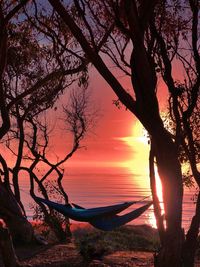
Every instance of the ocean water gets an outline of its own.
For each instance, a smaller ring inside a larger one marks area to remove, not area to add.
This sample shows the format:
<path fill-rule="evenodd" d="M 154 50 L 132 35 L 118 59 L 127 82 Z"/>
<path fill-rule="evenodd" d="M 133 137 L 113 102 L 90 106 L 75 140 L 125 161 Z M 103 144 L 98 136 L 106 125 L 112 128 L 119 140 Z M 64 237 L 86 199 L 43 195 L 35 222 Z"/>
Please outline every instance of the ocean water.
<path fill-rule="evenodd" d="M 75 203 L 86 208 L 110 205 L 128 201 L 139 201 L 130 207 L 125 211 L 122 214 L 130 211 L 141 206 L 151 199 L 151 197 L 144 200 L 143 199 L 151 195 L 148 178 L 141 175 L 135 175 L 127 170 L 115 169 L 115 171 L 111 170 L 104 170 L 102 169 L 98 170 L 94 168 L 92 171 L 86 169 L 78 170 L 73 169 L 68 171 L 68 172 L 63 179 L 63 185 L 67 194 L 68 194 L 70 202 Z M 195 190 L 185 189 L 184 193 L 183 214 L 183 228 L 188 229 L 192 217 L 194 213 L 195 206 L 192 200 Z M 20 183 L 22 198 L 29 219 L 31 219 L 33 215 L 33 209 L 31 209 L 32 201 L 29 195 L 29 179 L 23 179 Z M 155 227 L 155 220 L 152 206 L 147 211 L 138 218 L 129 223 L 131 224 L 149 224 Z"/>

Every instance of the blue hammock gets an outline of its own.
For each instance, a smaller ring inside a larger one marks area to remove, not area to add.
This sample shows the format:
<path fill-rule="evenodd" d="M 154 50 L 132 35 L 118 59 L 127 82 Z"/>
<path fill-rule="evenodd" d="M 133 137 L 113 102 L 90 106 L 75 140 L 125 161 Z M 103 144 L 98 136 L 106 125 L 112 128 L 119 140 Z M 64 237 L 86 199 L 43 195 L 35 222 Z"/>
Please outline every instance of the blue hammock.
<path fill-rule="evenodd" d="M 97 228 L 104 231 L 111 231 L 118 227 L 119 227 L 135 219 L 141 215 L 143 213 L 151 206 L 153 202 L 149 202 L 143 206 L 128 213 L 120 216 L 119 215 L 103 216 L 97 219 L 96 219 L 89 221 L 90 224 L 96 228 Z M 72 205 L 76 207 L 76 208 L 83 209 L 82 207 L 74 204 Z"/>
<path fill-rule="evenodd" d="M 45 204 L 49 207 L 54 209 L 65 216 L 76 221 L 87 222 L 106 216 L 111 216 L 121 212 L 122 211 L 126 209 L 135 203 L 136 202 L 127 202 L 110 206 L 94 208 L 86 209 L 81 208 L 76 205 L 76 207 L 72 207 L 72 206 L 68 204 L 68 205 L 61 204 L 45 199 L 36 196 L 36 200 Z"/>
<path fill-rule="evenodd" d="M 152 205 L 152 201 L 149 202 L 141 207 L 121 216 L 115 214 L 117 214 L 124 210 L 136 202 L 127 202 L 120 204 L 110 206 L 94 208 L 86 209 L 76 204 L 72 204 L 73 208 L 70 204 L 66 205 L 61 204 L 42 198 L 36 197 L 37 200 L 45 204 L 49 207 L 54 209 L 62 214 L 67 217 L 74 220 L 83 222 L 87 222 L 96 228 L 106 231 L 110 231 L 127 223 L 137 218 L 143 213 Z"/>

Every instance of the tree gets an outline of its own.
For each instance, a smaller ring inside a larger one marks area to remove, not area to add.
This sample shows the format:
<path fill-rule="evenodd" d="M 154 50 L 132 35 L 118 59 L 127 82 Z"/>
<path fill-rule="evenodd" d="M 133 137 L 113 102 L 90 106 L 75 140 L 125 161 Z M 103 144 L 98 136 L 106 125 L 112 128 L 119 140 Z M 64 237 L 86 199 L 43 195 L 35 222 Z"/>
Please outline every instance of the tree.
<path fill-rule="evenodd" d="M 32 30 L 32 23 L 29 22 L 24 11 L 20 13 L 22 9 L 29 1 L 21 1 L 1 1 L 0 6 L 0 102 L 1 120 L 0 135 L 1 141 L 9 131 L 14 122 L 19 131 L 20 137 L 17 147 L 17 158 L 16 163 L 13 169 L 8 166 L 6 157 L 1 153 L 0 157 L 1 171 L 0 196 L 1 200 L 0 209 L 0 215 L 4 220 L 12 233 L 13 237 L 17 237 L 21 241 L 28 242 L 32 239 L 33 231 L 31 226 L 24 215 L 23 206 L 21 202 L 19 186 L 19 174 L 24 154 L 24 144 L 25 140 L 24 131 L 24 124 L 27 118 L 33 118 L 43 111 L 51 107 L 58 97 L 68 85 L 78 80 L 82 76 L 86 77 L 85 73 L 86 65 L 80 58 L 75 56 L 73 61 L 73 54 L 66 50 L 64 55 L 53 47 L 42 43 L 40 38 L 42 33 L 41 30 L 38 36 L 37 28 Z M 61 64 L 60 57 L 70 57 L 70 64 Z M 12 182 L 14 186 L 14 194 L 10 186 L 10 176 L 12 176 Z"/>
<path fill-rule="evenodd" d="M 17 15 L 20 10 L 28 1 L 24 0 L 19 3 L 14 4 L 9 1 L 6 3 L 0 3 L 0 100 L 1 123 L 0 132 L 0 139 L 6 134 L 9 129 L 10 125 L 9 114 L 8 110 L 6 107 L 7 103 L 5 93 L 6 93 L 3 87 L 3 79 L 6 66 L 7 62 L 7 54 L 8 32 L 8 28 L 7 30 L 8 25 L 13 18 L 13 17 Z M 16 264 L 15 257 L 10 240 L 9 234 L 1 228 L 1 238 L 3 235 L 7 242 L 6 241 L 3 245 L 6 245 L 6 250 L 3 250 L 2 245 L 1 247 L 3 257 L 5 262 L 9 265 L 15 266 Z M 5 202 L 5 197 L 10 193 L 12 197 L 12 193 L 9 190 L 6 185 L 1 183 L 1 195 Z M 4 170 L 4 161 L 2 161 L 2 166 Z M 14 260 L 8 261 L 9 257 Z M 8 173 L 4 173 L 6 178 L 7 174 Z M 15 206 L 16 203 L 13 201 Z"/>
<path fill-rule="evenodd" d="M 62 185 L 62 181 L 64 174 L 64 168 L 63 164 L 72 157 L 75 152 L 80 148 L 80 143 L 85 136 L 86 133 L 92 125 L 96 115 L 96 113 L 89 108 L 89 95 L 87 91 L 80 90 L 72 91 L 68 96 L 69 100 L 67 105 L 63 107 L 64 111 L 64 117 L 59 120 L 62 126 L 66 128 L 65 134 L 68 139 L 71 139 L 67 132 L 68 131 L 73 139 L 67 145 L 63 140 L 63 145 L 65 148 L 65 154 L 62 159 L 56 154 L 52 159 L 51 151 L 49 143 L 51 130 L 50 131 L 46 117 L 42 118 L 42 113 L 32 116 L 30 113 L 26 116 L 21 116 L 19 110 L 13 110 L 13 116 L 16 122 L 11 128 L 3 142 L 15 157 L 14 163 L 13 167 L 6 164 L 6 169 L 10 176 L 9 183 L 16 170 L 16 163 L 20 161 L 18 166 L 17 181 L 17 185 L 19 189 L 19 178 L 25 176 L 25 171 L 30 178 L 30 194 L 40 207 L 37 211 L 41 220 L 48 224 L 55 233 L 59 240 L 65 241 L 69 237 L 70 233 L 69 222 L 68 218 L 62 218 L 56 214 L 53 210 L 48 211 L 43 204 L 37 201 L 34 188 L 37 186 L 39 192 L 45 198 L 53 197 L 56 189 L 56 198 L 60 200 L 60 201 L 64 199 L 65 203 L 68 204 L 68 197 Z M 16 234 L 16 220 L 14 226 L 10 228 L 13 238 Z M 26 215 L 20 194 L 18 202 Z M 19 149 L 23 148 L 23 152 L 19 153 Z M 58 122 L 55 127 L 61 127 Z M 20 143 L 18 147 L 16 147 L 16 143 Z M 55 183 L 52 184 L 52 178 Z M 65 224 L 65 230 L 62 229 Z M 15 109 L 19 109 L 18 105 Z"/>
<path fill-rule="evenodd" d="M 28 19 L 21 21 L 16 25 L 16 22 L 9 25 L 10 38 L 7 50 L 7 64 L 3 78 L 3 88 L 6 93 L 8 103 L 10 124 L 10 128 L 6 137 L 2 139 L 2 144 L 6 143 L 11 152 L 16 156 L 16 161 L 14 167 L 8 167 L 5 158 L 1 155 L 1 162 L 4 169 L 2 175 L 7 186 L 10 187 L 10 180 L 12 180 L 15 198 L 25 214 L 20 195 L 19 182 L 19 174 L 24 156 L 28 161 L 27 154 L 29 149 L 36 162 L 33 162 L 35 166 L 42 161 L 49 166 L 51 170 L 46 174 L 42 181 L 44 181 L 56 169 L 60 176 L 59 166 L 72 156 L 79 147 L 80 140 L 84 137 L 86 131 L 91 124 L 92 116 L 88 111 L 88 93 L 84 88 L 82 94 L 75 92 L 68 96 L 71 100 L 64 110 L 66 117 L 66 124 L 70 126 L 70 131 L 74 136 L 73 147 L 71 152 L 62 160 L 54 164 L 50 162 L 47 158 L 48 139 L 47 126 L 40 123 L 39 115 L 53 106 L 59 95 L 63 93 L 64 89 L 73 83 L 85 88 L 87 85 L 86 65 L 76 56 L 71 55 L 69 51 L 59 52 L 60 47 L 52 47 L 46 43 L 46 46 L 42 45 L 36 36 L 42 34 L 43 30 L 35 24 L 35 22 L 27 15 Z M 70 57 L 70 62 L 62 63 L 60 59 Z M 40 144 L 38 140 L 40 133 L 42 133 L 42 138 L 45 144 Z M 48 37 L 54 40 L 56 39 L 59 44 L 59 37 L 50 36 Z M 26 139 L 32 132 L 32 138 Z M 80 63 L 77 68 L 77 59 Z M 40 20 L 37 16 L 35 20 Z M 29 131 L 24 131 L 26 127 Z"/>
<path fill-rule="evenodd" d="M 178 1 L 132 1 L 128 0 L 124 1 L 80 1 L 76 0 L 72 1 L 66 5 L 60 1 L 50 0 L 48 1 L 63 20 L 79 43 L 83 51 L 87 56 L 90 61 L 116 94 L 120 102 L 139 119 L 148 132 L 151 138 L 152 149 L 150 163 L 155 157 L 163 188 L 163 192 L 166 226 L 163 230 L 162 248 L 158 256 L 157 266 L 181 266 L 182 262 L 181 258 L 184 236 L 181 228 L 182 206 L 183 189 L 182 184 L 182 176 L 178 148 L 171 135 L 166 129 L 160 116 L 157 97 L 156 96 L 157 80 L 160 70 L 158 67 L 161 62 L 163 78 L 167 85 L 170 93 L 173 99 L 173 111 L 175 116 L 177 116 L 178 108 L 178 96 L 180 91 L 173 79 L 173 75 L 171 67 L 174 61 L 174 56 L 181 52 L 183 58 L 184 57 L 180 48 L 180 43 L 176 44 L 180 33 L 174 30 L 177 35 L 174 35 L 175 51 L 168 51 L 167 41 L 170 39 L 170 31 L 174 29 L 168 24 L 168 28 L 162 27 L 163 19 L 165 27 L 170 20 L 176 23 L 181 20 L 173 20 L 173 18 L 160 15 L 158 11 L 160 7 L 170 6 L 179 10 L 183 3 Z M 188 9 L 192 10 L 192 27 L 188 28 L 188 33 L 192 33 L 187 40 L 192 44 L 192 49 L 197 67 L 198 67 L 199 57 L 197 45 L 198 9 L 198 1 L 189 1 Z M 109 69 L 104 60 L 105 55 L 111 59 L 120 70 L 130 77 L 131 82 L 134 95 L 129 93 L 120 83 Z M 99 51 L 98 46 L 102 36 L 106 36 L 106 41 Z M 199 74 L 198 76 L 194 91 L 197 96 L 199 87 Z M 184 117 L 188 125 L 188 117 L 186 113 Z M 162 38 L 161 34 L 168 36 L 169 38 Z M 179 127 L 179 122 L 177 119 L 177 132 Z M 192 100 L 192 110 L 195 104 Z M 155 57 L 158 50 L 159 57 Z M 153 172 L 151 168 L 151 177 L 153 177 Z M 179 30 L 183 25 L 179 24 Z M 156 202 L 154 198 L 155 207 Z"/>
<path fill-rule="evenodd" d="M 183 178 L 187 179 L 193 177 L 199 188 L 199 172 L 197 166 L 199 162 L 199 135 L 198 131 L 199 123 L 199 98 L 200 76 L 200 57 L 198 47 L 198 1 L 186 1 L 181 6 L 178 0 L 174 5 L 166 4 L 159 5 L 159 12 L 160 16 L 157 22 L 161 27 L 157 28 L 154 21 L 151 26 L 152 36 L 157 40 L 157 48 L 156 55 L 158 58 L 158 65 L 161 75 L 169 90 L 169 115 L 171 119 L 171 125 L 173 125 L 173 131 L 172 131 L 174 142 L 179 152 L 179 161 L 183 164 L 189 163 L 190 169 L 190 173 L 184 174 Z M 185 266 L 194 266 L 195 251 L 197 247 L 197 240 L 200 223 L 199 208 L 200 200 L 197 196 L 196 211 L 192 221 L 183 246 L 183 258 Z M 174 61 L 178 62 L 179 66 L 182 71 L 182 77 L 176 78 L 172 70 Z"/>

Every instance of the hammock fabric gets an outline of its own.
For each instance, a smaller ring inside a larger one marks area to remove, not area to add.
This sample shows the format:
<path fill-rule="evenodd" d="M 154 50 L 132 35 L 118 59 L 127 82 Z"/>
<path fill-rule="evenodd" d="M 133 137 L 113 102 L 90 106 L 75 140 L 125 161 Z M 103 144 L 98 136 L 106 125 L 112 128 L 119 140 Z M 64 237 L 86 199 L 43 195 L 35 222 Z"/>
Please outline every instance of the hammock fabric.
<path fill-rule="evenodd" d="M 69 217 L 71 219 L 78 221 L 87 222 L 96 228 L 106 231 L 110 231 L 127 223 L 137 218 L 149 208 L 152 204 L 152 202 L 149 202 L 143 206 L 128 213 L 120 216 L 115 214 L 119 213 L 136 202 L 127 202 L 120 204 L 110 206 L 87 209 L 82 207 L 75 204 L 71 204 L 75 207 L 73 207 L 70 205 L 65 205 L 61 204 L 45 199 L 37 197 L 36 199 L 41 202 L 47 205 L 47 206 L 56 210 L 65 216 Z"/>
<path fill-rule="evenodd" d="M 152 202 L 149 202 L 143 206 L 128 213 L 120 216 L 119 215 L 103 216 L 100 218 L 92 220 L 89 223 L 96 228 L 97 228 L 104 231 L 111 231 L 118 227 L 119 227 L 137 218 L 149 208 L 152 204 Z M 84 209 L 78 205 L 72 204 L 76 207 L 80 209 L 80 208 Z"/>
<path fill-rule="evenodd" d="M 94 208 L 87 209 L 79 208 L 77 204 L 75 208 L 70 205 L 65 205 L 61 204 L 45 199 L 36 196 L 36 200 L 45 204 L 49 207 L 54 209 L 62 214 L 67 217 L 76 221 L 87 222 L 106 216 L 110 216 L 115 215 L 119 213 L 135 203 L 136 202 L 127 202 L 120 204 L 110 206 Z"/>

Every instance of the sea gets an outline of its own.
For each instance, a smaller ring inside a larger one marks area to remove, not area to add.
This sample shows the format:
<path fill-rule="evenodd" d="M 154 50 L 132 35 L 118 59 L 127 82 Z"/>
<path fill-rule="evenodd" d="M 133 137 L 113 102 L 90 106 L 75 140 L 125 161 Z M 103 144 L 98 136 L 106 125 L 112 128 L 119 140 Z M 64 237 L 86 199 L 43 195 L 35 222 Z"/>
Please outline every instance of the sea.
<path fill-rule="evenodd" d="M 77 204 L 86 208 L 90 208 L 110 205 L 130 201 L 135 201 L 137 202 L 121 214 L 126 213 L 141 206 L 151 199 L 151 193 L 149 183 L 149 178 L 142 175 L 135 175 L 130 171 L 120 168 L 101 169 L 93 168 L 86 168 L 78 169 L 74 168 L 68 170 L 63 178 L 63 186 L 69 197 L 69 202 Z M 187 230 L 190 224 L 195 208 L 194 200 L 195 192 L 195 188 L 184 188 L 183 211 L 183 218 L 182 223 L 184 228 Z M 32 220 L 33 216 L 33 201 L 29 194 L 30 185 L 28 177 L 24 177 L 20 182 L 21 196 L 29 219 Z M 153 212 L 153 208 L 152 206 L 138 218 L 130 222 L 129 224 L 147 224 L 156 227 L 156 224 Z"/>

